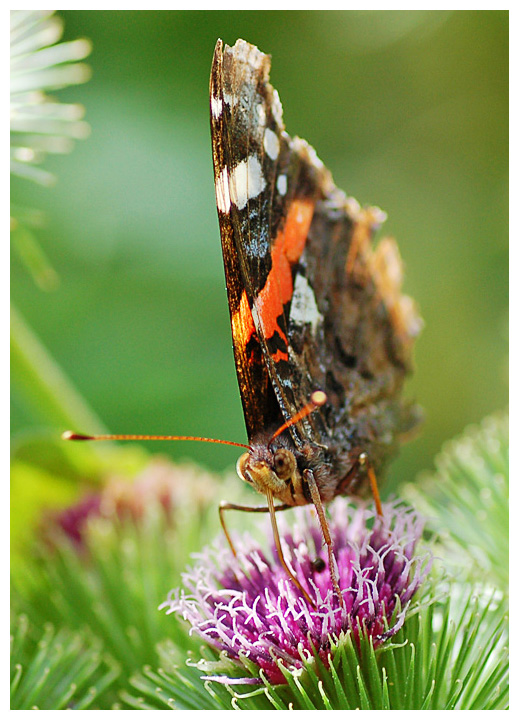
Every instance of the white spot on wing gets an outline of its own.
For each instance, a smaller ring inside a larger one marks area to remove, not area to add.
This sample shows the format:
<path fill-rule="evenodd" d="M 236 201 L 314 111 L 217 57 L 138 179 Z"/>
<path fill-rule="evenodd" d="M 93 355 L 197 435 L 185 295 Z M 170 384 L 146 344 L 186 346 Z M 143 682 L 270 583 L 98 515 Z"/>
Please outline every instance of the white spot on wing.
<path fill-rule="evenodd" d="M 273 93 L 273 97 L 271 110 L 274 118 L 280 129 L 283 129 L 283 116 L 282 118 L 283 113 L 281 104 L 277 90 L 274 89 Z"/>
<path fill-rule="evenodd" d="M 254 324 L 256 328 L 261 328 L 261 321 L 260 317 L 259 312 L 255 304 L 254 303 L 251 309 L 251 313 L 253 317 Z"/>
<path fill-rule="evenodd" d="M 230 209 L 229 180 L 227 168 L 225 166 L 215 182 L 216 200 L 218 210 L 223 213 L 228 214 Z"/>
<path fill-rule="evenodd" d="M 384 223 L 387 219 L 387 215 L 384 211 L 377 207 L 371 207 L 370 210 L 372 218 L 372 226 L 374 230 L 378 230 Z"/>
<path fill-rule="evenodd" d="M 290 311 L 290 321 L 300 325 L 311 324 L 312 335 L 315 335 L 318 325 L 324 320 L 318 309 L 313 290 L 310 286 L 305 276 L 299 273 L 296 276 Z"/>
<path fill-rule="evenodd" d="M 263 144 L 265 151 L 270 158 L 274 161 L 277 159 L 279 152 L 280 145 L 279 140 L 275 132 L 268 128 L 265 131 L 264 137 Z"/>
<path fill-rule="evenodd" d="M 266 186 L 265 180 L 263 176 L 261 165 L 257 157 L 252 155 L 239 163 L 231 173 L 230 194 L 231 200 L 239 209 L 243 209 L 248 201 L 256 197 L 263 191 Z"/>
<path fill-rule="evenodd" d="M 258 103 L 256 107 L 258 119 L 258 123 L 261 128 L 265 127 L 266 123 L 266 113 L 265 108 L 263 103 Z"/>
<path fill-rule="evenodd" d="M 286 194 L 287 188 L 287 176 L 285 175 L 279 175 L 277 179 L 277 190 L 280 195 L 283 196 Z"/>
<path fill-rule="evenodd" d="M 213 117 L 216 118 L 220 117 L 223 107 L 223 103 L 221 97 L 211 96 L 211 112 Z"/>
<path fill-rule="evenodd" d="M 320 169 L 324 167 L 323 163 L 317 155 L 315 149 L 311 146 L 307 144 L 307 146 L 308 156 L 311 163 L 318 169 Z"/>
<path fill-rule="evenodd" d="M 260 69 L 265 57 L 265 55 L 255 46 L 241 39 L 238 39 L 231 51 L 233 51 L 235 59 L 237 63 L 247 65 L 254 69 Z"/>
<path fill-rule="evenodd" d="M 222 93 L 224 102 L 231 107 L 231 108 L 235 106 L 237 102 L 237 96 L 231 92 L 227 92 L 224 88 Z"/>
<path fill-rule="evenodd" d="M 348 213 L 351 218 L 356 221 L 360 218 L 361 212 L 361 207 L 359 203 L 355 198 L 351 197 L 347 197 L 345 201 L 345 206 Z"/>

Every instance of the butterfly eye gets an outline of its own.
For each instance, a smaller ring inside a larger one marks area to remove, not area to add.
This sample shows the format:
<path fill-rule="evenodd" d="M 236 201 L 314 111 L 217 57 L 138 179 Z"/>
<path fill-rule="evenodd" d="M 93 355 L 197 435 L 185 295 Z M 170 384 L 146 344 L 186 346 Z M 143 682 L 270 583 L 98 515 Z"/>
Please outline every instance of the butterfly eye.
<path fill-rule="evenodd" d="M 247 469 L 247 465 L 249 460 L 249 453 L 245 453 L 238 458 L 236 469 L 239 476 L 242 480 L 250 484 L 254 484 Z"/>
<path fill-rule="evenodd" d="M 296 468 L 296 461 L 292 451 L 282 448 L 277 450 L 274 456 L 274 469 L 278 477 L 282 480 L 287 480 L 291 478 Z"/>

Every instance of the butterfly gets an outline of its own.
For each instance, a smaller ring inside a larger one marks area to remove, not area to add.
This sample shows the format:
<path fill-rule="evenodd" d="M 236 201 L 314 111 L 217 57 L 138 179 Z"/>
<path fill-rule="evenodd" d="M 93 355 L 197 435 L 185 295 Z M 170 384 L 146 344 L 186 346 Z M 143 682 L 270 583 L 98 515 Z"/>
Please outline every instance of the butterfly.
<path fill-rule="evenodd" d="M 227 509 L 270 513 L 277 552 L 288 576 L 313 605 L 312 601 L 284 560 L 275 513 L 300 505 L 314 504 L 328 551 L 328 565 L 334 589 L 342 604 L 338 573 L 324 507 L 337 496 L 359 493 L 368 480 L 379 515 L 382 511 L 375 478 L 398 447 L 400 440 L 419 423 L 419 407 L 401 398 L 404 380 L 411 370 L 413 344 L 422 324 L 413 299 L 401 293 L 403 269 L 396 241 L 385 237 L 373 247 L 372 238 L 386 218 L 380 208 L 362 207 L 335 186 L 331 175 L 307 141 L 286 134 L 279 95 L 269 82 L 270 57 L 241 39 L 232 48 L 217 40 L 210 77 L 210 109 L 215 188 L 236 370 L 249 444 L 212 440 L 245 448 L 236 466 L 239 477 L 266 497 L 267 506 L 252 507 L 228 503 L 220 504 L 220 519 L 231 549 L 236 552 L 224 518 Z M 172 440 L 207 440 L 184 436 L 110 435 L 92 436 L 66 432 L 65 439 Z"/>

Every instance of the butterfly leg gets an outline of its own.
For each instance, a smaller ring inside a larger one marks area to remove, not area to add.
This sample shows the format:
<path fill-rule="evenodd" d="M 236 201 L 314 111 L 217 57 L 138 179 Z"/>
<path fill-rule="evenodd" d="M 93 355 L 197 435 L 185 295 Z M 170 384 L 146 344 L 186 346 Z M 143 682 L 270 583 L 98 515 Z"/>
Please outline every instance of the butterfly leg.
<path fill-rule="evenodd" d="M 237 554 L 226 526 L 224 519 L 224 510 L 237 510 L 245 512 L 262 513 L 269 512 L 271 518 L 274 540 L 279 559 L 287 575 L 290 579 L 298 588 L 310 604 L 315 608 L 315 602 L 309 595 L 287 564 L 283 554 L 279 533 L 275 516 L 276 512 L 288 509 L 294 506 L 286 504 L 278 505 L 274 505 L 273 497 L 271 493 L 267 493 L 267 497 L 268 505 L 257 507 L 245 506 L 224 502 L 220 503 L 219 511 L 220 521 L 225 535 L 234 556 L 238 555 Z"/>
<path fill-rule="evenodd" d="M 363 452 L 359 455 L 358 460 L 359 466 L 365 470 L 367 474 L 371 489 L 375 504 L 377 515 L 383 517 L 383 512 L 375 473 L 368 457 L 367 453 Z"/>
<path fill-rule="evenodd" d="M 334 590 L 338 597 L 341 607 L 344 607 L 344 600 L 339 583 L 339 577 L 337 565 L 333 550 L 333 542 L 330 533 L 318 487 L 312 471 L 308 469 L 303 472 L 309 488 L 312 500 L 317 512 L 325 543 L 327 545 L 328 553 L 330 576 Z"/>
<path fill-rule="evenodd" d="M 219 515 L 221 526 L 234 556 L 238 555 L 237 554 L 233 544 L 224 519 L 224 511 L 229 510 L 235 510 L 244 512 L 259 513 L 266 513 L 270 512 L 269 506 L 247 506 L 239 505 L 222 501 L 219 507 Z M 293 506 L 285 504 L 282 505 L 274 506 L 274 512 L 288 509 Z"/>

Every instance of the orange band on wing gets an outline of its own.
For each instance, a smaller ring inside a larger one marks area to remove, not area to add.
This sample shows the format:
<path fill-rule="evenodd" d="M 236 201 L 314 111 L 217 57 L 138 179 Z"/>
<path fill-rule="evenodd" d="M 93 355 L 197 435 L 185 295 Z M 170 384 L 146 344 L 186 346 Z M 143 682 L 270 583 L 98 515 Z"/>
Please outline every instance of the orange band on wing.
<path fill-rule="evenodd" d="M 272 360 L 275 364 L 281 360 L 288 361 L 289 358 L 288 353 L 282 351 L 282 350 L 278 349 L 272 356 Z"/>
<path fill-rule="evenodd" d="M 244 349 L 256 331 L 246 293 L 243 290 L 240 300 L 239 310 L 232 315 L 232 330 L 233 342 Z"/>
<path fill-rule="evenodd" d="M 288 340 L 278 324 L 278 318 L 283 312 L 283 306 L 292 298 L 293 290 L 292 267 L 300 258 L 304 250 L 314 211 L 314 202 L 307 200 L 296 200 L 290 205 L 284 227 L 278 234 L 272 247 L 271 257 L 272 267 L 264 287 L 259 294 L 255 304 L 262 326 L 263 333 L 267 339 L 273 337 L 276 331 L 288 346 Z M 277 352 L 273 359 L 288 359 L 285 353 Z"/>

